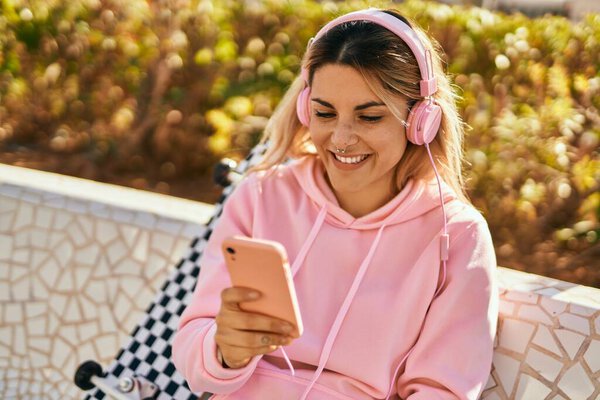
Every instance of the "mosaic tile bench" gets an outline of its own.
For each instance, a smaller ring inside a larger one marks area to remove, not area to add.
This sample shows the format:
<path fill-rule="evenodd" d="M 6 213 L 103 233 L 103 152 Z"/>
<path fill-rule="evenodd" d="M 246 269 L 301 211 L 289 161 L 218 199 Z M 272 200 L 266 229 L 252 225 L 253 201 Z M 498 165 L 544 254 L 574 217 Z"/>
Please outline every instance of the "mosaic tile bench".
<path fill-rule="evenodd" d="M 131 341 L 131 333 L 140 322 L 152 319 L 157 308 L 147 308 L 155 299 L 175 314 L 181 308 L 155 294 L 162 288 L 174 296 L 179 296 L 166 281 L 188 288 L 193 282 L 181 273 L 186 268 L 197 271 L 193 263 L 177 263 L 183 257 L 193 258 L 194 247 L 188 247 L 192 239 L 202 235 L 214 208 L 194 202 L 0 164 L 0 399 L 79 399 L 85 394 L 72 383 L 74 371 L 81 362 L 92 358 L 107 368 L 123 344 Z M 481 398 L 489 400 L 506 399 L 600 399 L 600 290 L 506 269 L 498 268 L 501 285 L 501 313 L 494 360 L 489 382 Z M 172 375 L 171 382 L 156 382 L 165 391 L 159 398 L 191 398 L 185 386 L 172 383 L 182 381 L 169 365 L 160 367 Z M 148 332 L 156 331 L 156 326 L 145 322 Z"/>

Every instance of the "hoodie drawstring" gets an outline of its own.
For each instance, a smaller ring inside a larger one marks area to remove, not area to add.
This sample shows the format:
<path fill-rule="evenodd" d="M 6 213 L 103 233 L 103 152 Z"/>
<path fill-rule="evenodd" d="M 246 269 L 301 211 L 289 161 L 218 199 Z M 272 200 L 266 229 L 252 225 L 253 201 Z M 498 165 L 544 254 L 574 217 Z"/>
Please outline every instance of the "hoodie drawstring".
<path fill-rule="evenodd" d="M 327 214 L 327 206 L 323 205 L 308 236 L 295 259 L 291 267 L 292 276 L 294 277 L 302 264 L 316 237 L 319 232 Z"/>
<path fill-rule="evenodd" d="M 319 232 L 327 214 L 327 208 L 325 204 L 321 209 L 309 234 L 293 263 L 291 268 L 292 276 L 295 276 L 297 272 L 302 264 L 318 233 Z M 288 356 L 285 351 L 283 347 L 279 348 L 292 376 L 295 376 L 295 371 Z"/>
<path fill-rule="evenodd" d="M 330 330 L 321 353 L 318 367 L 300 399 L 305 400 L 317 380 L 321 374 L 330 355 L 333 345 L 338 334 L 344 319 L 349 309 L 362 280 L 370 264 L 381 237 L 385 225 L 382 225 L 379 230 L 374 241 L 371 246 L 367 255 L 361 264 L 353 282 Z"/>

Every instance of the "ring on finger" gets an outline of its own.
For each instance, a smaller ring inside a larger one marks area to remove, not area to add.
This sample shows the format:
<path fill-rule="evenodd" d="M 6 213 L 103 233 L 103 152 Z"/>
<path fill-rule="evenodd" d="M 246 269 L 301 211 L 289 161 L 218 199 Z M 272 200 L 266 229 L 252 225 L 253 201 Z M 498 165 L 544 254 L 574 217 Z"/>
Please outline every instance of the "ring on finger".
<path fill-rule="evenodd" d="M 270 342 L 270 338 L 266 335 L 265 335 L 261 337 L 261 343 L 265 345 L 268 345 Z"/>

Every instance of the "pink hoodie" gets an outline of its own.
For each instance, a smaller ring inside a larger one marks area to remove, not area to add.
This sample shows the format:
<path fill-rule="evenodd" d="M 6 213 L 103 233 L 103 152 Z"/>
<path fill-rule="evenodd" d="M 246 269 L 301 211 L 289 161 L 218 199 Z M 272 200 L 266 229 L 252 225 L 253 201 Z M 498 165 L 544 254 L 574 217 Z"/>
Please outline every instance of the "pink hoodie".
<path fill-rule="evenodd" d="M 477 399 L 489 377 L 498 312 L 498 297 L 495 276 L 495 257 L 489 230 L 483 217 L 471 206 L 460 202 L 447 186 L 443 187 L 450 239 L 450 252 L 445 275 L 440 260 L 440 239 L 443 223 L 437 183 L 410 181 L 394 199 L 380 209 L 356 219 L 339 207 L 336 198 L 326 182 L 321 164 L 315 157 L 306 157 L 268 173 L 254 173 L 243 180 L 225 203 L 223 213 L 200 260 L 201 272 L 192 299 L 183 314 L 173 344 L 173 360 L 193 391 L 215 393 L 214 399 L 382 399 L 389 395 L 412 400 L 455 399 Z M 286 367 L 280 350 L 254 359 L 243 369 L 225 369 L 217 362 L 214 336 L 216 329 L 214 318 L 220 307 L 220 292 L 231 285 L 219 245 L 225 237 L 235 234 L 279 241 L 286 247 L 291 264 L 305 330 L 303 336 L 284 349 L 295 368 L 295 377 Z"/>

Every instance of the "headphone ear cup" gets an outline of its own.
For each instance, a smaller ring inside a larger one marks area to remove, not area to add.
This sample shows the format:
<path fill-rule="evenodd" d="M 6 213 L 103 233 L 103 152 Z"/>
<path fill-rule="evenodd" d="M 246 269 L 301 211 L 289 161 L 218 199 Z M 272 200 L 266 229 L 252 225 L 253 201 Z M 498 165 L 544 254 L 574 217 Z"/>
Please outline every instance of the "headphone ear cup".
<path fill-rule="evenodd" d="M 442 111 L 439 105 L 429 101 L 422 101 L 415 104 L 409 114 L 408 119 L 407 139 L 412 143 L 418 145 L 428 144 L 432 142 L 437 134 L 441 124 L 442 115 Z"/>
<path fill-rule="evenodd" d="M 308 127 L 310 122 L 310 107 L 309 103 L 310 99 L 310 87 L 307 86 L 297 97 L 296 108 L 298 118 L 301 123 L 306 127 Z"/>

